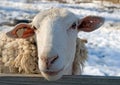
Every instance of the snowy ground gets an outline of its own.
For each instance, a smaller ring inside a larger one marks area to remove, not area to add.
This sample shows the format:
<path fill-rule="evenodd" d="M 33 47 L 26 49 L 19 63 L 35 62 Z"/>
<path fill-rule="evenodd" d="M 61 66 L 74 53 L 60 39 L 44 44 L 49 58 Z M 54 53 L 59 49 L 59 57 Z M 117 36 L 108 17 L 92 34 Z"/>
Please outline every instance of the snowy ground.
<path fill-rule="evenodd" d="M 120 4 L 117 5 L 113 4 L 105 3 L 104 6 L 101 6 L 99 2 L 95 1 L 93 3 L 89 3 L 71 4 L 60 4 L 56 2 L 51 2 L 53 3 L 47 2 L 42 2 L 26 3 L 26 0 L 0 0 L 0 23 L 12 20 L 16 18 L 21 19 L 31 19 L 39 12 L 43 10 L 48 9 L 52 7 L 59 7 L 66 8 L 71 11 L 73 12 L 80 17 L 83 17 L 87 15 L 96 15 L 104 17 L 106 21 L 105 22 L 105 23 L 100 29 L 90 33 L 79 32 L 78 37 L 87 39 L 88 41 L 88 43 L 86 45 L 88 49 L 89 54 L 88 55 L 89 57 L 85 65 L 84 72 L 83 70 L 83 75 L 91 75 L 110 76 L 120 76 L 120 60 L 119 62 L 120 56 L 120 35 L 119 37 L 120 31 Z M 14 27 L 4 26 L 0 26 L 0 30 L 4 31 L 8 31 L 8 30 L 13 28 Z"/>

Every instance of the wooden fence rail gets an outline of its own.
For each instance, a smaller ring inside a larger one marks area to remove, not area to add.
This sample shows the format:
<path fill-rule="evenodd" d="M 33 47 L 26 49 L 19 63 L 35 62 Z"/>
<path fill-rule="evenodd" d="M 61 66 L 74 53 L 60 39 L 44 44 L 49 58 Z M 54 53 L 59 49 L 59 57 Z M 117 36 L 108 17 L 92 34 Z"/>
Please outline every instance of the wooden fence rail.
<path fill-rule="evenodd" d="M 0 75 L 0 85 L 120 85 L 120 77 L 116 77 L 110 76 L 112 77 L 104 76 L 82 76 L 84 75 L 78 76 L 65 76 L 60 79 L 61 80 L 53 81 L 48 81 L 38 75 L 9 75 L 5 74 L 7 75 Z"/>

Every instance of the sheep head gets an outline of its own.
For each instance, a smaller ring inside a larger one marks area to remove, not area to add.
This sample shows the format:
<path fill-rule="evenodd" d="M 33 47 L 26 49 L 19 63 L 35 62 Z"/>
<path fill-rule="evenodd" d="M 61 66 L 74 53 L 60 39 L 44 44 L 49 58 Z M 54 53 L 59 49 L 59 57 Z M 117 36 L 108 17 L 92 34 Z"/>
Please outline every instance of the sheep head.
<path fill-rule="evenodd" d="M 82 19 L 79 19 L 76 15 L 69 11 L 65 9 L 61 8 L 52 8 L 54 9 L 47 10 L 42 12 L 35 16 L 35 17 L 32 22 L 32 23 L 27 24 L 23 23 L 16 25 L 16 27 L 11 31 L 6 34 L 9 36 L 15 38 L 26 38 L 31 36 L 34 35 L 36 36 L 37 47 L 38 51 L 38 66 L 41 73 L 47 80 L 56 80 L 60 78 L 65 74 L 71 74 L 72 66 L 76 49 L 76 45 L 77 33 L 80 31 L 90 32 L 95 30 L 99 28 L 104 22 L 104 18 L 95 16 L 88 16 Z"/>

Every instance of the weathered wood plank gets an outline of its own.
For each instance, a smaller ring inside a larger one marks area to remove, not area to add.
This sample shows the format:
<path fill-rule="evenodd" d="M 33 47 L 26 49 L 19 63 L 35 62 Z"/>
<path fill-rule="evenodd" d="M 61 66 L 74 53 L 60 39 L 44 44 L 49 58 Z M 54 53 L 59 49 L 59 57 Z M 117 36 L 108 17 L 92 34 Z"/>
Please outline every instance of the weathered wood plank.
<path fill-rule="evenodd" d="M 37 75 L 19 75 L 21 74 L 17 75 L 11 74 L 12 75 L 8 74 L 10 75 L 7 74 L 3 75 L 5 74 L 1 74 L 0 77 L 0 85 L 120 85 L 120 77 L 115 77 L 111 76 L 113 77 L 101 76 L 82 76 L 84 75 L 78 76 L 65 76 L 61 79 L 56 81 L 48 81 L 36 74 Z"/>

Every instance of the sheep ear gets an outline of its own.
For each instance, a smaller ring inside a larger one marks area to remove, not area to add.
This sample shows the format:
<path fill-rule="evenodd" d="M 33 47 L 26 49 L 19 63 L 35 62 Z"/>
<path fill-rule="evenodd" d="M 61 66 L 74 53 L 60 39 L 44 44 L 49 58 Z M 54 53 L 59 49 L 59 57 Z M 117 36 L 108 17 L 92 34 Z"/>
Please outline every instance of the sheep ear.
<path fill-rule="evenodd" d="M 104 18 L 96 16 L 88 16 L 84 18 L 80 21 L 80 25 L 78 27 L 78 31 L 82 30 L 81 31 L 89 32 L 93 31 L 97 29 L 101 26 L 102 26 L 104 22 Z"/>
<path fill-rule="evenodd" d="M 17 25 L 16 25 L 14 29 L 6 33 L 6 34 L 8 37 L 17 38 L 27 38 L 34 35 L 35 33 L 33 28 L 31 28 L 31 26 L 29 24 L 25 23 L 21 23 Z"/>

